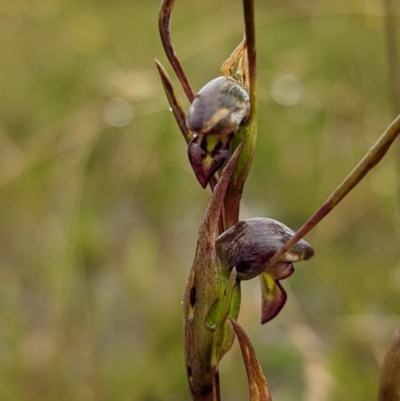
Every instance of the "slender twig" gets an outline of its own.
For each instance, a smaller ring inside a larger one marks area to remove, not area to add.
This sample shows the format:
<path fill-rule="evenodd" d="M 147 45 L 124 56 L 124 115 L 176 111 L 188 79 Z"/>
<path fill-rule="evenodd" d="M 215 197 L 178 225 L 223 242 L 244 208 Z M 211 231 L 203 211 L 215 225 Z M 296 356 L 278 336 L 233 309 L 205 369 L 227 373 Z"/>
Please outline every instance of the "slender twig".
<path fill-rule="evenodd" d="M 400 114 L 390 125 L 374 145 L 354 169 L 323 204 L 283 247 L 265 264 L 264 271 L 266 271 L 276 264 L 289 249 L 301 239 L 325 217 L 361 180 L 383 157 L 391 145 L 400 133 Z"/>
<path fill-rule="evenodd" d="M 171 15 L 173 8 L 175 0 L 163 0 L 159 12 L 159 30 L 163 46 L 168 59 L 177 76 L 190 103 L 194 100 L 194 94 L 189 83 L 181 65 L 178 59 L 171 40 L 170 29 Z"/>

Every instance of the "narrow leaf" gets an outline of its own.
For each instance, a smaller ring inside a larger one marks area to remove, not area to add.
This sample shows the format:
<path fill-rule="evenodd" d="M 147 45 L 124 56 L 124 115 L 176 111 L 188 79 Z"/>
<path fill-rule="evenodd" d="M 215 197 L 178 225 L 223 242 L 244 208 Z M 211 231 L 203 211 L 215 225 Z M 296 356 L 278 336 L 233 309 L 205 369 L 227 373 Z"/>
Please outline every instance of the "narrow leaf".
<path fill-rule="evenodd" d="M 177 56 L 173 45 L 171 39 L 170 31 L 171 17 L 175 0 L 163 0 L 160 7 L 158 20 L 159 24 L 159 31 L 164 50 L 168 59 L 178 78 L 187 97 L 190 102 L 192 102 L 194 98 L 194 95 L 187 78 L 184 72 L 180 62 Z"/>
<path fill-rule="evenodd" d="M 161 63 L 157 60 L 155 60 L 156 66 L 160 76 L 167 98 L 178 125 L 182 133 L 186 143 L 189 143 L 193 136 L 191 132 L 187 127 L 186 122 L 186 114 L 178 98 L 173 85 L 164 68 Z"/>
<path fill-rule="evenodd" d="M 250 341 L 246 334 L 239 324 L 234 320 L 230 318 L 230 321 L 234 329 L 239 342 L 248 378 L 250 397 L 250 401 L 272 401 L 267 382 Z"/>

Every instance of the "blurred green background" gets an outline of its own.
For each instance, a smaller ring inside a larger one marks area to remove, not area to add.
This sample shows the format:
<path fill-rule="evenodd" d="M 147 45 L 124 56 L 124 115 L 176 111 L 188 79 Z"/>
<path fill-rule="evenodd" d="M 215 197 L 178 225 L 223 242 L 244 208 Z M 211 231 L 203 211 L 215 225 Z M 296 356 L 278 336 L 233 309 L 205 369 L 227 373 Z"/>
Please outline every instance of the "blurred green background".
<path fill-rule="evenodd" d="M 210 195 L 196 181 L 188 163 L 185 146 L 166 100 L 152 60 L 159 58 L 178 86 L 162 50 L 157 29 L 158 0 L 0 0 L 0 400 L 100 400 L 181 401 L 190 399 L 183 365 L 181 297 L 196 245 L 197 230 Z M 260 103 L 258 121 L 258 141 L 253 167 L 245 189 L 241 217 L 270 216 L 296 229 L 315 211 L 390 123 L 393 116 L 389 87 L 384 14 L 381 0 L 297 0 L 256 2 Z M 386 347 L 400 319 L 400 201 L 396 147 L 384 160 L 307 238 L 317 252 L 313 260 L 298 265 L 295 274 L 283 283 L 290 297 L 282 313 L 265 327 L 260 325 L 260 294 L 258 280 L 244 283 L 242 308 L 239 320 L 250 336 L 270 385 L 274 401 L 310 401 L 375 400 L 380 366 Z M 240 40 L 242 33 L 242 8 L 240 0 L 177 1 L 172 25 L 173 41 L 195 91 L 218 74 L 220 66 Z M 247 382 L 237 343 L 220 365 L 223 400 L 248 400 Z"/>

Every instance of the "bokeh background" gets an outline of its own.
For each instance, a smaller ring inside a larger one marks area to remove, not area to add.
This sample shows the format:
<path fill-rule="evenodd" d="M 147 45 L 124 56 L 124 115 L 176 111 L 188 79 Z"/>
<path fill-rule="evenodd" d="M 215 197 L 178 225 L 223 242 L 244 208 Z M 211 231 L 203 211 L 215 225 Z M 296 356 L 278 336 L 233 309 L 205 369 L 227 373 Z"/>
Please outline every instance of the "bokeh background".
<path fill-rule="evenodd" d="M 96 400 L 181 401 L 190 399 L 183 365 L 181 297 L 196 245 L 197 230 L 210 195 L 197 184 L 186 157 L 186 148 L 167 103 L 152 60 L 159 58 L 177 84 L 160 45 L 157 24 L 158 0 L 0 0 L 0 400 Z M 258 121 L 258 141 L 253 167 L 244 192 L 242 218 L 260 216 L 273 217 L 296 229 L 315 211 L 392 121 L 394 111 L 390 97 L 384 9 L 381 0 L 287 0 L 257 0 L 256 4 L 260 103 Z M 310 401 L 375 400 L 381 363 L 390 339 L 400 319 L 400 196 L 397 146 L 307 238 L 317 252 L 313 260 L 297 265 L 295 274 L 283 282 L 290 299 L 281 314 L 265 326 L 260 325 L 260 294 L 258 280 L 244 283 L 240 322 L 250 336 L 270 385 L 274 401 Z M 220 65 L 240 41 L 243 27 L 241 1 L 226 0 L 178 1 L 173 19 L 173 41 L 195 91 L 218 74 Z M 248 400 L 247 381 L 237 343 L 220 365 L 223 400 Z"/>

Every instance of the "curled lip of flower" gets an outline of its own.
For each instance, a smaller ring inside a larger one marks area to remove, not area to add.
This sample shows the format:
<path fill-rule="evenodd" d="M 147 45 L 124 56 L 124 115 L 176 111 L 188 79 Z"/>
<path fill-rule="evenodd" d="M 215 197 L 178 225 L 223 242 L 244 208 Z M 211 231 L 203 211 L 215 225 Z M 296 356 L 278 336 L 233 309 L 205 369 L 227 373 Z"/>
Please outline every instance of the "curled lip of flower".
<path fill-rule="evenodd" d="M 189 144 L 188 153 L 189 160 L 197 178 L 203 188 L 207 186 L 210 179 L 219 168 L 223 166 L 229 155 L 229 145 L 233 134 L 222 136 L 214 134 L 207 135 L 196 135 Z"/>
<path fill-rule="evenodd" d="M 216 248 L 218 256 L 223 264 L 231 267 L 235 266 L 238 274 L 238 278 L 244 280 L 248 280 L 257 276 L 264 272 L 263 267 L 269 260 L 294 234 L 292 230 L 278 221 L 267 218 L 253 218 L 240 221 L 222 234 L 216 240 Z M 311 258 L 315 254 L 313 249 L 305 240 L 299 240 L 289 251 L 285 253 L 281 260 L 271 269 L 270 273 L 275 279 L 280 280 L 289 276 L 293 271 L 293 263 Z"/>

